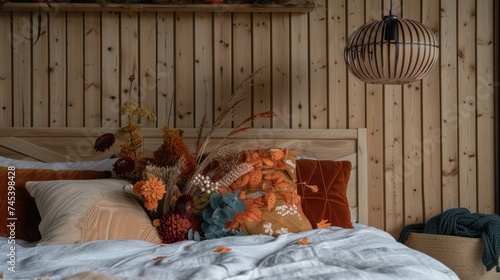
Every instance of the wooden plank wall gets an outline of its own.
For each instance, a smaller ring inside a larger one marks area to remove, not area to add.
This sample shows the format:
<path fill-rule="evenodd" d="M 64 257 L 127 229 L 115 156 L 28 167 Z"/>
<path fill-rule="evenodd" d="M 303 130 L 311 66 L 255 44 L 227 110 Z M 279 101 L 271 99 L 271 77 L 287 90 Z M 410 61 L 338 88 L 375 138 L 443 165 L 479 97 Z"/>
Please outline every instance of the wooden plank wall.
<path fill-rule="evenodd" d="M 388 13 L 389 0 L 317 0 L 319 7 L 310 13 L 175 13 L 59 12 L 43 15 L 38 37 L 37 12 L 0 12 L 0 127 L 119 127 L 125 120 L 119 116 L 119 106 L 131 97 L 158 114 L 158 122 L 145 126 L 197 127 L 205 114 L 208 123 L 212 123 L 234 88 L 256 68 L 266 67 L 256 78 L 253 88 L 247 90 L 248 98 L 239 108 L 242 117 L 273 109 L 278 115 L 271 120 L 257 120 L 253 126 L 277 128 L 349 128 L 366 127 L 368 132 L 370 225 L 384 229 L 396 236 L 404 225 L 423 222 L 446 209 L 459 206 L 486 213 L 495 212 L 494 138 L 494 93 L 496 89 L 494 53 L 499 44 L 494 38 L 494 0 L 395 0 L 392 7 L 395 14 L 423 22 L 433 30 L 440 40 L 441 52 L 439 66 L 424 80 L 402 86 L 365 85 L 346 71 L 342 53 L 347 36 L 362 24 Z"/>

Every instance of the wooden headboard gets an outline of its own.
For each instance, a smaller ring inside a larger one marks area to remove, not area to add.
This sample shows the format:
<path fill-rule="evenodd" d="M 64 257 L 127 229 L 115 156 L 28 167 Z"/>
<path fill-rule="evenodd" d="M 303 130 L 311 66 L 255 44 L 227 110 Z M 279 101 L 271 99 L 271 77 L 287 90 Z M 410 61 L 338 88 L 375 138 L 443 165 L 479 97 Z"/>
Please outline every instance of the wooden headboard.
<path fill-rule="evenodd" d="M 229 142 L 237 142 L 239 148 L 269 147 L 275 145 L 284 148 L 290 148 L 299 149 L 299 155 L 307 158 L 341 160 L 350 160 L 353 167 L 348 188 L 348 196 L 350 206 L 358 209 L 352 214 L 357 215 L 357 222 L 368 224 L 367 171 L 366 135 L 366 129 L 358 129 L 252 129 L 228 139 Z M 0 156 L 17 159 L 48 162 L 60 162 L 104 159 L 110 157 L 119 150 L 119 145 L 115 144 L 114 149 L 103 153 L 94 152 L 93 147 L 96 138 L 106 132 L 115 132 L 97 128 L 0 128 Z M 162 143 L 162 130 L 157 128 L 144 128 L 140 131 L 144 138 L 144 156 L 151 156 L 153 152 Z M 197 137 L 197 129 L 184 129 L 184 140 L 193 151 Z M 229 133 L 230 129 L 219 129 L 214 135 L 210 143 L 211 147 L 215 145 Z"/>

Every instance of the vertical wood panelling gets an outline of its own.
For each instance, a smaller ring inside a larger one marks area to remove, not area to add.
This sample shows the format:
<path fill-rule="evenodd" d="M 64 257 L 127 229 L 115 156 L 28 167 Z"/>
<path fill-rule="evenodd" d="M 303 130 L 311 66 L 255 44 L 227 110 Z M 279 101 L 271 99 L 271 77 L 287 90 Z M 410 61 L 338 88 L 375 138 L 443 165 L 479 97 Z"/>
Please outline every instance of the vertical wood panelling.
<path fill-rule="evenodd" d="M 31 31 L 30 13 L 24 12 L 13 12 L 12 43 L 12 51 L 13 58 L 12 62 L 13 72 L 13 105 L 15 109 L 13 111 L 13 125 L 17 127 L 28 127 L 32 125 L 31 120 L 31 106 L 32 102 L 31 91 L 31 61 L 30 57 Z"/>
<path fill-rule="evenodd" d="M 440 101 L 441 97 L 440 92 L 440 81 L 439 68 L 437 65 L 430 74 L 422 80 L 422 150 L 423 156 L 422 160 L 423 170 L 423 192 L 424 214 L 425 221 L 441 212 L 441 158 Z M 422 0 L 422 23 L 429 27 L 434 33 L 439 41 L 439 28 L 440 10 L 439 1 L 431 0 Z"/>
<path fill-rule="evenodd" d="M 102 54 L 101 79 L 102 97 L 102 126 L 107 128 L 119 126 L 120 91 L 120 49 L 119 40 L 120 36 L 119 21 L 119 13 L 107 12 L 102 14 L 101 32 L 102 48 L 101 52 Z"/>
<path fill-rule="evenodd" d="M 194 52 L 193 47 L 194 42 L 193 29 L 193 13 L 178 13 L 174 16 L 176 17 L 175 30 L 175 83 L 175 105 L 176 111 L 175 127 L 194 127 L 194 122 L 194 71 L 193 66 L 194 60 L 193 56 Z"/>
<path fill-rule="evenodd" d="M 348 93 L 348 128 L 366 127 L 365 116 L 365 84 L 356 78 L 349 72 L 347 81 Z M 348 1 L 347 10 L 347 35 L 346 40 L 354 31 L 365 23 L 365 12 L 364 1 L 358 0 Z M 372 201 L 369 203 L 375 203 L 369 207 L 373 210 L 370 220 L 382 227 L 383 223 L 373 221 L 373 218 L 382 214 L 383 210 L 379 204 L 379 202 Z"/>
<path fill-rule="evenodd" d="M 253 97 L 253 113 L 270 111 L 272 107 L 271 102 L 271 66 L 271 15 L 268 13 L 252 13 L 252 28 L 253 60 L 252 62 L 254 70 L 263 68 L 261 72 L 257 74 L 254 80 Z M 254 127 L 263 128 L 269 128 L 271 125 L 271 121 L 268 117 L 254 120 Z"/>
<path fill-rule="evenodd" d="M 275 14 L 271 14 L 271 50 L 270 50 L 272 59 L 270 68 L 272 75 L 271 77 L 272 87 L 270 94 L 272 98 L 272 111 L 274 111 L 276 115 L 273 119 L 272 128 L 290 128 L 291 122 L 291 114 L 290 107 L 291 103 L 290 84 L 290 31 L 290 14 L 286 13 L 277 13 Z"/>
<path fill-rule="evenodd" d="M 39 15 L 36 13 L 32 13 L 33 38 L 32 53 L 32 93 L 33 127 L 45 127 L 49 126 L 49 73 L 48 60 L 49 56 L 48 37 L 48 15 L 43 13 Z M 39 24 L 38 20 L 40 15 L 41 20 Z M 37 28 L 40 25 L 40 29 Z M 38 35 L 38 30 L 40 31 Z"/>
<path fill-rule="evenodd" d="M 85 13 L 84 24 L 85 27 L 84 32 L 85 47 L 84 45 L 84 75 L 85 79 L 84 84 L 84 103 L 85 109 L 84 124 L 88 127 L 97 127 L 101 126 L 101 78 L 100 80 L 101 42 L 100 13 Z"/>
<path fill-rule="evenodd" d="M 457 4 L 455 0 L 442 0 L 441 3 L 440 57 L 441 75 L 441 87 L 440 92 L 442 96 L 441 101 L 442 154 L 442 200 L 443 210 L 459 206 L 459 187 L 458 176 L 459 172 L 458 157 L 458 132 L 457 69 Z"/>
<path fill-rule="evenodd" d="M 84 46 L 83 33 L 84 29 L 83 24 L 83 14 L 77 13 L 68 13 L 66 22 L 67 28 L 67 62 L 66 66 L 67 80 L 67 122 L 67 126 L 72 127 L 82 127 L 84 124 L 84 66 Z"/>
<path fill-rule="evenodd" d="M 158 102 L 157 106 L 158 110 L 157 115 L 157 122 L 160 127 L 163 125 L 173 127 L 175 118 L 173 104 L 175 103 L 174 96 L 174 81 L 175 77 L 174 64 L 174 13 L 158 13 L 157 18 L 157 70 Z"/>
<path fill-rule="evenodd" d="M 292 111 L 291 109 L 292 128 L 309 128 L 309 95 L 308 86 L 309 82 L 308 65 L 308 32 L 307 25 L 308 19 L 305 15 L 293 14 L 291 16 L 291 39 L 290 43 L 291 53 L 291 79 Z"/>
<path fill-rule="evenodd" d="M 492 193 L 495 193 L 494 185 L 495 175 L 495 165 L 490 163 L 494 162 L 494 134 L 495 119 L 494 108 L 495 101 L 494 92 L 494 83 L 490 82 L 495 80 L 494 73 L 494 55 L 494 29 L 490 27 L 495 23 L 493 17 L 494 5 L 493 0 L 478 1 L 476 15 L 477 25 L 476 50 L 477 56 L 476 69 L 477 79 L 476 77 L 477 123 L 477 142 L 477 169 L 478 207 L 478 211 L 482 213 L 495 213 L 495 201 Z M 496 190 L 498 195 L 500 190 Z M 500 48 L 496 46 L 497 50 Z"/>
<path fill-rule="evenodd" d="M 475 139 L 476 127 L 476 86 L 475 39 L 476 17 L 475 5 L 474 1 L 464 0 L 457 1 L 458 11 L 458 21 L 457 26 L 461 27 L 458 33 L 457 51 L 458 75 L 458 121 L 459 149 L 459 166 L 461 169 L 459 176 L 459 206 L 469 208 L 472 212 L 477 212 L 477 191 L 476 184 L 477 180 L 476 163 L 476 143 Z"/>
<path fill-rule="evenodd" d="M 213 122 L 213 69 L 213 63 L 212 56 L 213 52 L 212 13 L 197 13 L 195 16 L 195 51 L 195 86 L 195 125 L 201 125 L 203 118 L 209 127 Z"/>
<path fill-rule="evenodd" d="M 494 0 L 393 0 L 393 13 L 401 17 L 421 21 L 435 33 L 440 42 L 440 64 L 422 81 L 401 86 L 364 84 L 348 73 L 343 60 L 343 49 L 348 36 L 364 23 L 388 14 L 390 0 L 320 0 L 317 8 L 309 13 L 196 13 L 150 12 L 146 13 L 76 12 L 43 14 L 40 37 L 36 44 L 38 13 L 0 11 L 0 56 L 5 59 L 0 60 L 0 126 L 48 127 L 79 126 L 112 128 L 120 125 L 120 105 L 131 97 L 158 114 L 158 122 L 145 126 L 198 127 L 205 113 L 210 126 L 236 87 L 256 69 L 266 67 L 245 92 L 247 99 L 237 110 L 240 119 L 270 109 L 278 113 L 275 118 L 255 121 L 253 126 L 280 128 L 367 128 L 369 224 L 397 236 L 405 225 L 424 222 L 447 209 L 460 206 L 484 213 L 494 213 L 495 175 L 495 107 L 495 67 L 500 63 L 494 59 L 498 43 L 494 31 Z M 130 89 L 130 76 L 134 79 Z"/>
<path fill-rule="evenodd" d="M 66 13 L 57 13 L 52 16 L 49 26 L 49 84 L 50 116 L 50 127 L 63 127 L 67 125 L 67 113 L 66 109 L 67 99 L 67 58 L 66 54 L 67 50 L 66 46 L 67 42 L 66 31 Z"/>
<path fill-rule="evenodd" d="M 253 72 L 252 65 L 252 23 L 251 14 L 243 13 L 233 14 L 233 49 L 238 51 L 233 51 L 233 63 L 232 67 L 233 73 L 233 84 L 235 89 L 240 85 L 242 81 L 248 77 Z M 245 89 L 246 100 L 240 104 L 237 111 L 241 118 L 246 118 L 252 114 L 252 105 L 253 101 L 251 88 Z"/>
<path fill-rule="evenodd" d="M 310 114 L 309 118 L 310 122 L 310 128 L 327 128 L 328 116 L 328 102 L 327 98 L 328 94 L 327 67 L 327 27 L 326 9 L 316 9 L 310 14 L 309 29 L 309 53 L 310 59 L 309 63 L 310 101 Z M 326 0 L 319 0 L 321 1 L 316 1 L 319 6 L 326 6 Z"/>
<path fill-rule="evenodd" d="M 157 112 L 157 83 L 156 74 L 157 76 L 156 63 L 157 58 L 156 55 L 156 14 L 152 13 L 145 13 L 140 14 L 139 23 L 139 64 L 138 71 L 139 97 L 140 103 L 143 107 L 147 108 L 156 114 Z M 154 122 L 147 121 L 141 125 L 145 127 L 155 127 L 158 125 Z M 165 108 L 159 108 L 163 110 Z"/>
<path fill-rule="evenodd" d="M 346 87 L 346 66 L 343 57 L 343 53 L 344 45 L 339 42 L 343 42 L 347 39 L 346 28 L 346 17 L 345 19 L 346 5 L 345 0 L 339 0 L 335 1 L 327 1 L 327 12 L 328 64 L 328 125 L 329 128 L 347 128 L 347 101 L 348 95 Z M 374 3 L 379 1 L 370 1 Z"/>
<path fill-rule="evenodd" d="M 138 77 L 139 57 L 138 51 L 139 43 L 138 14 L 132 13 L 122 12 L 120 16 L 120 75 L 120 107 L 129 99 L 139 101 L 139 75 Z M 120 124 L 125 124 L 127 121 L 126 117 L 122 116 Z"/>
<path fill-rule="evenodd" d="M 384 99 L 384 138 L 385 146 L 384 150 L 385 190 L 385 229 L 393 235 L 397 234 L 404 222 L 404 215 L 403 168 L 403 138 L 402 115 L 402 93 L 401 86 L 385 86 Z"/>
<path fill-rule="evenodd" d="M 402 113 L 403 107 L 402 86 L 398 85 L 384 85 L 384 138 L 385 146 L 384 151 L 385 189 L 385 230 L 392 234 L 393 236 L 397 235 L 404 223 L 404 188 L 403 159 L 403 118 Z M 394 14 L 401 15 L 401 2 L 397 0 L 393 1 L 384 0 L 384 10 L 388 10 L 390 1 L 393 4 L 392 9 Z"/>
<path fill-rule="evenodd" d="M 384 100 L 383 85 L 366 84 L 366 124 L 368 135 L 367 139 L 370 147 L 384 147 Z M 369 198 L 372 213 L 383 213 L 384 209 L 384 149 L 368 149 L 368 180 L 369 188 L 372 192 Z M 367 2 L 366 10 L 371 12 L 366 13 L 365 17 L 365 21 L 379 20 L 384 13 L 382 0 L 373 1 Z M 376 223 L 380 228 L 384 227 L 384 222 L 383 217 L 376 219 L 376 214 L 371 217 L 373 223 Z"/>
<path fill-rule="evenodd" d="M 221 108 L 230 96 L 232 89 L 232 17 L 231 13 L 215 13 L 213 21 L 214 31 L 214 86 L 214 101 L 213 108 L 214 114 L 213 118 L 216 119 L 220 114 Z M 230 123 L 222 125 L 224 127 L 231 127 Z"/>
<path fill-rule="evenodd" d="M 0 96 L 0 126 L 4 127 L 8 127 L 12 126 L 12 114 L 13 110 L 12 105 L 12 79 L 11 62 L 9 61 L 6 63 L 0 63 L 0 92 L 2 93 Z M 12 58 L 12 47 L 11 49 L 12 35 L 10 30 L 11 22 L 10 13 L 5 13 L 0 18 L 0 57 L 2 57 L 4 62 Z"/>
<path fill-rule="evenodd" d="M 404 189 L 404 224 L 421 223 L 424 221 L 423 205 L 422 162 L 422 103 L 421 105 L 422 98 L 421 94 L 422 81 L 418 81 L 403 86 L 403 163 L 402 178 Z M 405 19 L 412 19 L 421 22 L 421 0 L 406 0 L 402 8 L 402 14 Z"/>

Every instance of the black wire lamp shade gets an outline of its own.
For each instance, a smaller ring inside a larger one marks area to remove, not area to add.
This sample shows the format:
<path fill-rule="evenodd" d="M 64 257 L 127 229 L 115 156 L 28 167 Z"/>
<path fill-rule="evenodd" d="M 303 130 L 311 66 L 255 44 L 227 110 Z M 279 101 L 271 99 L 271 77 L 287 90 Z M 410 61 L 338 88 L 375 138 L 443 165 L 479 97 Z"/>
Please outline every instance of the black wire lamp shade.
<path fill-rule="evenodd" d="M 420 80 L 431 71 L 438 61 L 439 51 L 438 42 L 433 32 L 427 27 L 417 21 L 399 18 L 392 14 L 392 7 L 389 16 L 384 16 L 383 20 L 369 22 L 359 28 L 349 37 L 344 50 L 344 58 L 349 70 L 359 79 L 366 83 L 377 84 L 404 84 Z"/>

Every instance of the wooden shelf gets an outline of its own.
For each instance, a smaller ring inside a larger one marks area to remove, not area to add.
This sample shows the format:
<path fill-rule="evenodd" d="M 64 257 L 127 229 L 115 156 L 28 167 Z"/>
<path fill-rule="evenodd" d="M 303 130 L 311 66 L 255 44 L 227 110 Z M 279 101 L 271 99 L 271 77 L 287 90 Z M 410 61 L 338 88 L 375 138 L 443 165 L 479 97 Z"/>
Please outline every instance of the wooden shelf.
<path fill-rule="evenodd" d="M 186 4 L 182 5 L 176 4 L 109 4 L 105 6 L 95 3 L 52 3 L 49 5 L 42 3 L 26 3 L 10 2 L 5 4 L 0 8 L 0 12 L 8 12 L 12 11 L 17 12 L 37 11 L 41 8 L 43 11 L 52 12 L 58 11 L 65 12 L 229 12 L 233 13 L 240 12 L 294 12 L 303 13 L 310 12 L 315 8 L 315 4 L 311 2 L 296 4 Z"/>

